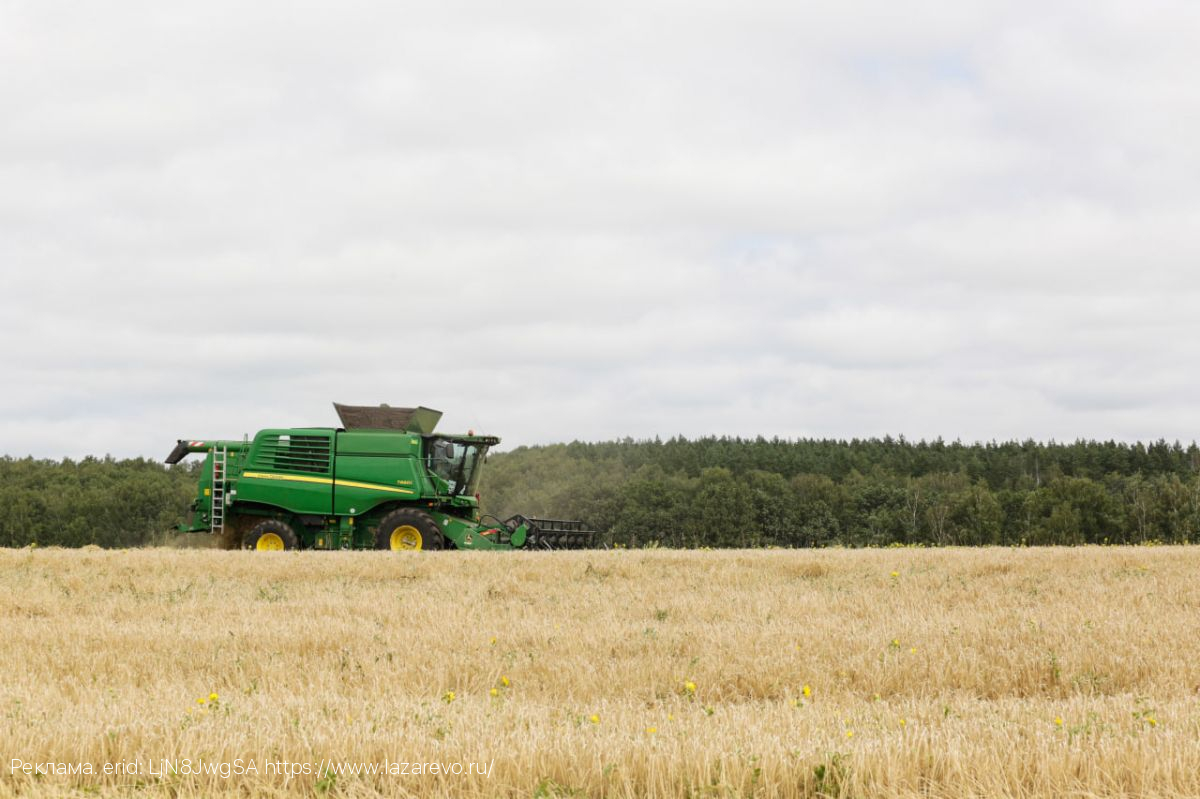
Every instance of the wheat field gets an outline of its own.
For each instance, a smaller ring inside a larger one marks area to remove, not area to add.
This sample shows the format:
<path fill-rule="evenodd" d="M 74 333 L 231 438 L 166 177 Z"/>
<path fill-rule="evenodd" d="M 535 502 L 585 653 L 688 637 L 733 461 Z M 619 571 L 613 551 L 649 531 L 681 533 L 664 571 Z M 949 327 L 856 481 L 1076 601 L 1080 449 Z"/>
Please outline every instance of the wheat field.
<path fill-rule="evenodd" d="M 0 552 L 0 796 L 308 796 L 903 797 L 1198 796 L 1200 781 L 1200 548 L 1113 548 L 1070 549 L 738 551 L 596 551 L 557 553 L 271 553 L 157 549 L 129 551 L 8 550 Z"/>

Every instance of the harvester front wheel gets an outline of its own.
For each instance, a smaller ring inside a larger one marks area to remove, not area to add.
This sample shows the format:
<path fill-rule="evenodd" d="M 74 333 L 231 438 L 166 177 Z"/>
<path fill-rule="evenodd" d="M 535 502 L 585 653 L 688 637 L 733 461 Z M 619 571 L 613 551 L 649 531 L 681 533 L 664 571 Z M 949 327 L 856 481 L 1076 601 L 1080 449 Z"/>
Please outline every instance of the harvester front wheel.
<path fill-rule="evenodd" d="M 427 514 L 417 509 L 405 508 L 392 511 L 382 519 L 377 529 L 375 543 L 377 549 L 397 551 L 414 550 L 437 550 L 443 548 L 443 538 L 436 522 Z"/>
<path fill-rule="evenodd" d="M 253 526 L 243 540 L 243 548 L 252 550 L 261 551 L 295 550 L 299 548 L 298 538 L 291 526 L 281 521 L 273 519 L 267 519 Z"/>

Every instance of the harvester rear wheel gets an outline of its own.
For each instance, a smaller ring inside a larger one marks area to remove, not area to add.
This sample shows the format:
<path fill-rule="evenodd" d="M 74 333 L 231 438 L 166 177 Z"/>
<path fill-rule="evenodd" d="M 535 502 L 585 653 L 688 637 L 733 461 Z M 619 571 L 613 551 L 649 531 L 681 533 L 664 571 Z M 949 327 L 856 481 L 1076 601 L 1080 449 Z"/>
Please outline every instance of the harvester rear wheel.
<path fill-rule="evenodd" d="M 260 551 L 294 550 L 299 548 L 298 538 L 292 528 L 284 522 L 274 519 L 267 519 L 253 526 L 243 539 L 243 548 Z"/>
<path fill-rule="evenodd" d="M 376 549 L 397 551 L 414 550 L 438 550 L 443 548 L 444 541 L 437 524 L 428 514 L 414 508 L 403 508 L 391 512 L 382 519 L 377 529 L 375 540 Z"/>

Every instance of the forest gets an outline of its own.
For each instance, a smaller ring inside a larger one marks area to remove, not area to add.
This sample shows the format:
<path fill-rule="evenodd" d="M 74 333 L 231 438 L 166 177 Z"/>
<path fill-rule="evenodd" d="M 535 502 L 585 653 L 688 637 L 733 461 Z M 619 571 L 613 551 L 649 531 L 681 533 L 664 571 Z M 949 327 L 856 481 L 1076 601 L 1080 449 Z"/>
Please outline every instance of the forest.
<path fill-rule="evenodd" d="M 483 504 L 503 519 L 510 513 L 585 520 L 604 533 L 608 542 L 632 546 L 696 547 L 950 545 L 1061 545 L 1200 541 L 1200 448 L 1161 441 L 1152 444 L 1082 441 L 1067 444 L 1026 442 L 968 444 L 886 438 L 849 441 L 715 438 L 673 440 L 578 443 L 519 449 L 492 457 L 485 475 Z"/>
<path fill-rule="evenodd" d="M 1162 441 L 1147 444 L 1106 441 L 969 443 L 885 438 L 847 441 L 714 438 L 556 444 L 490 454 L 482 482 L 482 509 L 502 520 L 515 513 L 533 517 L 581 519 L 599 531 L 605 545 L 682 547 L 789 547 L 921 545 L 1053 545 L 1198 542 L 1200 533 L 1200 448 Z M 170 468 L 150 459 L 91 458 L 57 461 L 0 457 L 0 547 L 38 545 L 124 547 L 166 543 L 194 498 L 198 458 Z"/>

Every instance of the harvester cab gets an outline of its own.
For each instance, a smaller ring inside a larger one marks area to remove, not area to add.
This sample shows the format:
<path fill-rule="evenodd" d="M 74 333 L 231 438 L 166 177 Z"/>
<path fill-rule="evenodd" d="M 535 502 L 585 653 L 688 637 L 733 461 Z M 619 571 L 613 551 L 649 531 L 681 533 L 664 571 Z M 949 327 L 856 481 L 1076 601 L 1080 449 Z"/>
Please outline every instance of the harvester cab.
<path fill-rule="evenodd" d="M 493 436 L 435 434 L 442 413 L 433 409 L 335 405 L 342 427 L 267 429 L 244 441 L 180 440 L 166 460 L 173 465 L 192 453 L 205 454 L 190 522 L 179 527 L 183 532 L 207 532 L 220 536 L 225 546 L 261 549 L 463 549 L 578 548 L 594 545 L 595 533 L 582 523 L 515 516 L 486 525 L 479 509 L 479 485 L 487 451 L 501 440 Z"/>

